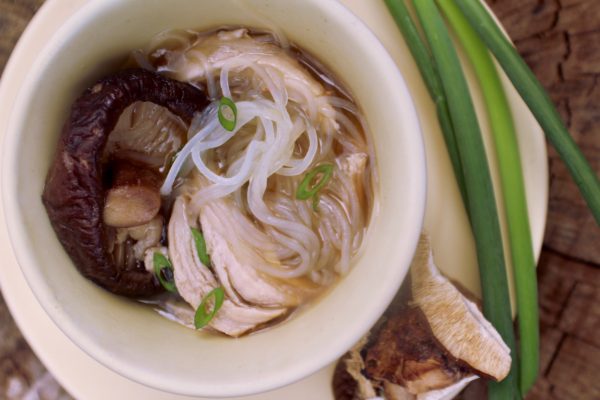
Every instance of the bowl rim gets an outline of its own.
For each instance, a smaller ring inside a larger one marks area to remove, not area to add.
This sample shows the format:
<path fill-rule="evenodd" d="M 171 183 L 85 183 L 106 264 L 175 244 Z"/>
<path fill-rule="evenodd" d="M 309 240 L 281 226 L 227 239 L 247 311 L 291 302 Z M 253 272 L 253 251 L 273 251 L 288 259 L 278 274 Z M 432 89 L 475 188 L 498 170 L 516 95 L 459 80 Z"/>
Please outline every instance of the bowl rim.
<path fill-rule="evenodd" d="M 99 345 L 89 339 L 77 323 L 59 309 L 49 307 L 47 299 L 51 297 L 50 289 L 35 271 L 36 262 L 24 246 L 22 238 L 28 236 L 15 213 L 10 211 L 17 209 L 18 198 L 5 188 L 17 186 L 16 175 L 8 173 L 16 163 L 17 157 L 15 150 L 18 146 L 18 129 L 24 117 L 19 117 L 27 106 L 27 99 L 31 98 L 35 85 L 36 79 L 26 80 L 16 100 L 13 113 L 9 119 L 2 151 L 2 198 L 9 237 L 15 256 L 28 284 L 41 306 L 61 331 L 82 350 L 93 358 L 117 373 L 146 385 L 170 392 L 191 395 L 199 395 L 197 389 L 191 391 L 171 388 L 167 385 L 157 385 L 155 381 L 150 382 L 142 376 L 131 374 L 129 365 L 121 364 Z M 393 81 L 410 114 L 404 115 L 405 123 L 413 126 L 419 143 L 415 143 L 415 160 L 421 167 L 415 169 L 413 173 L 418 175 L 413 193 L 418 212 L 413 217 L 419 227 L 423 224 L 425 210 L 427 178 L 423 140 L 414 102 L 403 77 L 391 57 L 375 35 L 358 17 L 342 4 L 334 0 L 328 1 L 311 0 L 314 5 L 327 15 L 340 15 L 362 35 L 366 37 L 380 55 L 380 61 L 389 74 L 388 78 Z M 107 7 L 113 7 L 117 0 L 90 0 L 73 14 L 46 44 L 43 51 L 37 57 L 28 74 L 38 75 L 46 64 L 44 61 L 63 40 L 69 40 L 73 32 L 79 30 L 98 10 Z M 354 335 L 351 343 L 347 340 L 331 348 L 345 348 L 341 351 L 329 351 L 330 356 L 321 358 L 319 363 L 312 362 L 304 365 L 286 379 L 276 382 L 255 382 L 250 388 L 236 391 L 211 388 L 202 390 L 202 396 L 234 396 L 258 393 L 291 383 L 314 372 L 336 359 L 359 339 L 365 332 L 361 332 Z M 388 300 L 381 308 L 380 313 L 370 316 L 370 326 L 376 321 L 392 299 L 397 288 L 382 295 Z M 45 7 L 41 9 L 31 24 L 42 24 Z M 418 232 L 409 246 L 414 252 L 418 237 Z M 404 279 L 407 267 L 397 285 Z M 49 0 L 50 4 L 59 0 Z"/>

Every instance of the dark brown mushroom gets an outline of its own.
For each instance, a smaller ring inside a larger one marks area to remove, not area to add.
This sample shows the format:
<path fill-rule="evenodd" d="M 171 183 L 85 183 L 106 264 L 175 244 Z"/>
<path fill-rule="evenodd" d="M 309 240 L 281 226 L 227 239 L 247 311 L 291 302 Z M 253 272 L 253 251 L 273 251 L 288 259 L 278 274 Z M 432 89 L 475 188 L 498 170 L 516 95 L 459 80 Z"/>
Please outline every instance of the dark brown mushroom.
<path fill-rule="evenodd" d="M 48 174 L 42 198 L 52 225 L 60 241 L 78 269 L 83 275 L 108 290 L 121 295 L 134 296 L 150 295 L 160 291 L 157 279 L 140 264 L 132 268 L 116 264 L 108 250 L 108 234 L 103 218 L 105 200 L 104 173 L 101 158 L 109 134 L 113 129 L 120 115 L 126 107 L 137 101 L 148 101 L 164 107 L 189 123 L 195 113 L 207 106 L 208 100 L 204 92 L 188 84 L 163 77 L 155 73 L 139 69 L 132 69 L 118 72 L 99 81 L 80 96 L 72 106 L 70 117 L 64 126 L 55 157 Z"/>
<path fill-rule="evenodd" d="M 374 381 L 384 381 L 403 386 L 408 389 L 410 393 L 421 393 L 446 387 L 472 374 L 472 370 L 466 365 L 455 358 L 437 342 L 422 311 L 415 307 L 406 307 L 403 311 L 390 317 L 368 345 L 362 350 L 365 354 L 365 375 Z"/>
<path fill-rule="evenodd" d="M 358 384 L 354 377 L 349 373 L 346 365 L 346 361 L 351 356 L 347 354 L 339 360 L 334 371 L 332 382 L 332 388 L 335 400 L 354 400 L 357 398 Z"/>
<path fill-rule="evenodd" d="M 337 399 L 351 398 L 359 400 L 375 397 L 374 395 L 364 395 L 366 391 L 382 393 L 389 399 L 413 399 L 423 395 L 438 399 L 457 393 L 476 377 L 498 380 L 504 379 L 510 369 L 511 359 L 509 350 L 491 324 L 483 317 L 476 303 L 472 302 L 437 269 L 428 236 L 424 234 L 421 238 L 412 265 L 409 277 L 384 315 L 365 338 L 354 347 L 338 365 L 334 382 L 345 382 L 345 391 L 337 390 L 341 395 Z M 355 381 L 354 386 L 347 382 L 349 375 Z M 345 368 L 347 374 L 341 374 Z"/>

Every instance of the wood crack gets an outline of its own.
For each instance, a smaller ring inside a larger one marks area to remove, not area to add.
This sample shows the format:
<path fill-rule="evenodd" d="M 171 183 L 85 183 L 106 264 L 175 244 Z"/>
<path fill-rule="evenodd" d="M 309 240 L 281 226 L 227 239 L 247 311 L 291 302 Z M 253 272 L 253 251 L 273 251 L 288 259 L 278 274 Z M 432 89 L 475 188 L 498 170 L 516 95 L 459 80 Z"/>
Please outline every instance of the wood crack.
<path fill-rule="evenodd" d="M 558 357 L 559 352 L 565 341 L 567 337 L 567 335 L 566 334 L 562 334 L 558 344 L 555 349 L 553 354 L 546 368 L 542 373 L 541 371 L 541 376 L 547 377 L 555 363 Z"/>
<path fill-rule="evenodd" d="M 593 262 L 578 256 L 553 248 L 545 243 L 542 248 L 544 252 L 553 254 L 558 256 L 568 261 L 575 262 L 575 263 L 584 264 L 597 269 L 600 270 L 600 263 Z"/>
<path fill-rule="evenodd" d="M 556 0 L 557 8 L 554 14 L 554 19 L 549 29 L 549 31 L 554 31 L 557 27 L 560 20 L 560 14 L 562 10 L 563 6 L 562 5 L 561 0 Z"/>
<path fill-rule="evenodd" d="M 592 95 L 596 89 L 597 85 L 599 81 L 600 75 L 596 74 L 595 74 L 593 78 L 593 82 L 586 94 L 586 98 L 587 97 L 593 96 Z"/>

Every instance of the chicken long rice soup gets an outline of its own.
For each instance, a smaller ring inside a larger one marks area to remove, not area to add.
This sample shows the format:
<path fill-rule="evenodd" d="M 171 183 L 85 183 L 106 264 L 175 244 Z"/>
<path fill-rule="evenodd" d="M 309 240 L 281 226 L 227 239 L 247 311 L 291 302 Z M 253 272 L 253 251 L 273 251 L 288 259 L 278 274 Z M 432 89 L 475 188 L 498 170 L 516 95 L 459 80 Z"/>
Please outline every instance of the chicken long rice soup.
<path fill-rule="evenodd" d="M 325 291 L 348 272 L 361 246 L 374 205 L 375 161 L 366 124 L 355 101 L 335 77 L 307 53 L 274 34 L 239 28 L 207 32 L 169 31 L 156 36 L 145 50 L 135 50 L 125 68 L 99 80 L 74 101 L 47 178 L 42 200 L 59 239 L 81 274 L 109 291 L 149 302 L 163 315 L 197 329 L 207 329 L 235 337 L 278 323 Z"/>

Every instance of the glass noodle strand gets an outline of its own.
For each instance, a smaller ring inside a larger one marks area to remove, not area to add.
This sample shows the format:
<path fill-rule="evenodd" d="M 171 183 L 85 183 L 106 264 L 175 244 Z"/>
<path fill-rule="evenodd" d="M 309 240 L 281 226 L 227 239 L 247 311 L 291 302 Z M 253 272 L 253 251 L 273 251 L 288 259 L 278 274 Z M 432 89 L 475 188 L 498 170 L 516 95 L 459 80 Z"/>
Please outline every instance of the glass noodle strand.
<path fill-rule="evenodd" d="M 350 260 L 361 241 L 366 222 L 364 199 L 356 195 L 356 182 L 371 181 L 362 175 L 374 172 L 364 163 L 355 178 L 351 169 L 343 170 L 341 162 L 356 152 L 372 158 L 372 146 L 366 138 L 366 123 L 353 103 L 340 97 L 333 96 L 314 80 L 292 69 L 301 67 L 285 59 L 277 59 L 260 43 L 255 44 L 262 50 L 239 52 L 232 48 L 222 51 L 213 44 L 203 47 L 203 38 L 185 32 L 165 34 L 164 39 L 176 44 L 176 50 L 163 51 L 167 63 L 159 68 L 180 79 L 206 86 L 213 103 L 202 113 L 195 116 L 188 130 L 188 140 L 175 159 L 160 190 L 163 195 L 169 195 L 175 187 L 190 177 L 189 172 L 193 170 L 202 177 L 190 193 L 189 211 L 197 217 L 204 206 L 216 207 L 216 200 L 229 196 L 237 211 L 220 210 L 218 214 L 232 235 L 231 242 L 242 241 L 258 251 L 278 257 L 282 265 L 267 263 L 256 266 L 268 274 L 280 278 L 311 277 L 317 282 L 330 281 L 335 274 L 345 274 L 350 266 Z M 306 174 L 321 162 L 334 163 L 336 171 L 320 195 L 316 217 L 311 201 L 303 201 L 293 198 L 299 183 Z M 218 123 L 217 106 L 221 96 L 233 99 L 237 109 L 237 123 L 231 132 Z M 159 49 L 159 41 L 151 45 Z M 367 210 L 371 198 L 367 195 Z"/>

